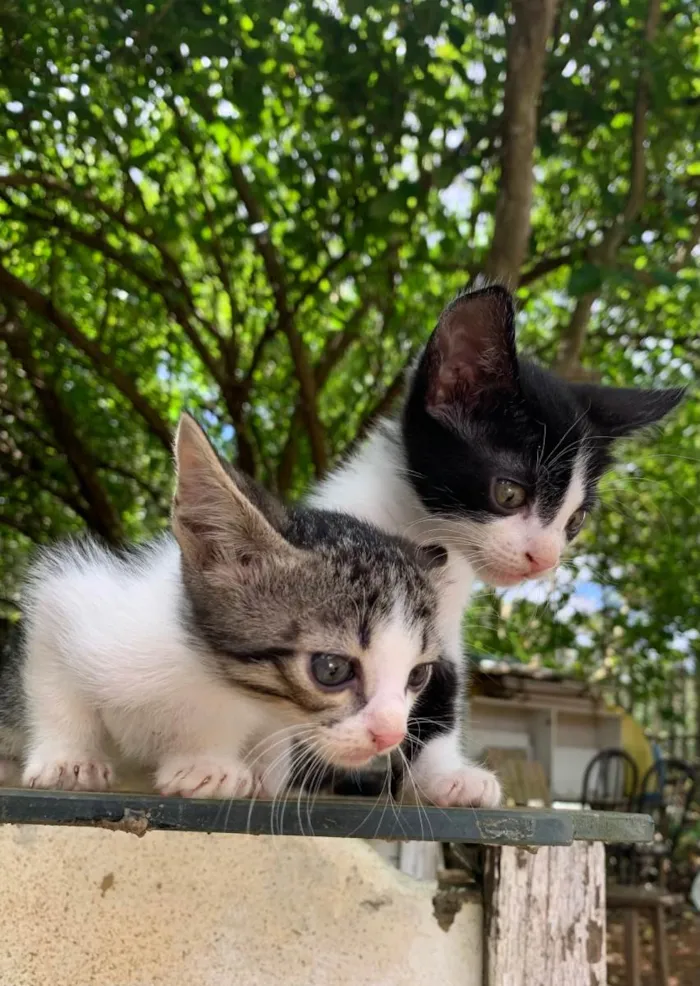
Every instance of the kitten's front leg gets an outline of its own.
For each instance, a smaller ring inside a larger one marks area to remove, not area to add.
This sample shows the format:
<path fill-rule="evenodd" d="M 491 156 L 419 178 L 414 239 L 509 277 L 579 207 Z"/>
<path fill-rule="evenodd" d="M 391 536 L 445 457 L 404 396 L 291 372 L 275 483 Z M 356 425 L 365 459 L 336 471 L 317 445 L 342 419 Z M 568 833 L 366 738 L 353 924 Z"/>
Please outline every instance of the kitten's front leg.
<path fill-rule="evenodd" d="M 90 753 L 65 752 L 60 748 L 53 746 L 49 749 L 39 749 L 31 752 L 22 776 L 22 785 L 33 788 L 73 791 L 105 791 L 111 787 L 114 779 L 113 768 L 109 762 L 99 757 L 90 757 Z"/>
<path fill-rule="evenodd" d="M 165 759 L 157 771 L 155 783 L 160 794 L 199 798 L 247 798 L 252 796 L 277 797 L 288 785 L 292 764 L 292 751 L 291 742 L 275 743 L 273 734 L 271 747 L 258 755 L 249 757 L 249 764 L 231 756 L 223 756 L 219 754 L 204 754 L 192 756 L 176 756 Z M 252 750 L 253 755 L 264 744 L 260 743 Z"/>
<path fill-rule="evenodd" d="M 99 791 L 106 790 L 112 785 L 114 778 L 113 768 L 103 751 L 104 730 L 97 710 L 79 692 L 67 673 L 53 665 L 53 655 L 42 654 L 38 648 L 30 656 L 29 673 L 26 678 L 27 722 L 28 738 L 21 783 L 28 787 L 48 789 Z"/>
<path fill-rule="evenodd" d="M 251 797 L 255 791 L 255 777 L 245 758 L 247 739 L 259 727 L 260 715 L 257 707 L 227 685 L 216 683 L 213 688 L 208 686 L 197 692 L 180 692 L 172 701 L 161 738 L 161 745 L 151 761 L 155 763 L 155 787 L 162 795 L 192 798 L 209 798 L 226 799 Z"/>
<path fill-rule="evenodd" d="M 428 684 L 419 697 L 409 717 L 409 733 L 403 749 L 410 771 L 410 776 L 403 779 L 402 796 L 415 797 L 442 807 L 467 806 L 490 808 L 497 807 L 502 799 L 501 785 L 493 773 L 470 762 L 462 753 L 460 747 L 460 722 L 462 685 L 458 669 L 452 662 L 444 659 L 435 664 Z"/>
<path fill-rule="evenodd" d="M 250 797 L 254 790 L 254 780 L 252 771 L 242 762 L 233 756 L 223 756 L 219 754 L 201 754 L 173 756 L 165 759 L 156 772 L 155 785 L 160 794 L 167 796 L 176 795 L 193 798 L 214 798 L 225 799 Z"/>
<path fill-rule="evenodd" d="M 458 732 L 452 731 L 429 740 L 411 765 L 411 773 L 420 798 L 441 807 L 466 806 L 489 808 L 499 807 L 502 799 L 501 786 L 495 774 L 469 761 L 460 753 Z"/>

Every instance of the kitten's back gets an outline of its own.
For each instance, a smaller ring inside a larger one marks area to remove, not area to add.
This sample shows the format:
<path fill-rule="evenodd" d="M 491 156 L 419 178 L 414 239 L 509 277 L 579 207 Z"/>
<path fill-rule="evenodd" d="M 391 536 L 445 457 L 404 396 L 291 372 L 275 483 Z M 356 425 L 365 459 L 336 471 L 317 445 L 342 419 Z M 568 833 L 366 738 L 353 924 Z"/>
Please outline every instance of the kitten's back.
<path fill-rule="evenodd" d="M 33 656 L 45 651 L 58 655 L 66 670 L 76 673 L 90 690 L 100 689 L 103 676 L 109 678 L 111 690 L 121 679 L 124 690 L 128 691 L 144 683 L 143 674 L 163 661 L 167 653 L 172 663 L 184 649 L 179 614 L 181 594 L 179 575 L 179 551 L 173 538 L 166 537 L 130 552 L 116 553 L 89 539 L 69 541 L 44 551 L 29 575 L 24 596 L 26 629 L 25 634 Z"/>

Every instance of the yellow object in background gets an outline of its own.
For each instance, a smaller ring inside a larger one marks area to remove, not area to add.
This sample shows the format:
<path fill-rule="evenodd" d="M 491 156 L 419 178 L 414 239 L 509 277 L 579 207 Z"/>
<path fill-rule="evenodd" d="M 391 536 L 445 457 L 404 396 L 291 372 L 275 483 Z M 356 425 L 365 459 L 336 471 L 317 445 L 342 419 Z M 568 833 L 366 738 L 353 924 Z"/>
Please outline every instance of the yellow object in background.
<path fill-rule="evenodd" d="M 654 761 L 652 747 L 644 732 L 642 726 L 620 708 L 617 709 L 622 715 L 621 734 L 622 747 L 632 758 L 637 766 L 638 774 L 638 783 L 639 785 Z M 626 788 L 630 786 L 630 778 L 626 777 Z M 626 789 L 624 794 L 629 795 L 635 792 Z"/>

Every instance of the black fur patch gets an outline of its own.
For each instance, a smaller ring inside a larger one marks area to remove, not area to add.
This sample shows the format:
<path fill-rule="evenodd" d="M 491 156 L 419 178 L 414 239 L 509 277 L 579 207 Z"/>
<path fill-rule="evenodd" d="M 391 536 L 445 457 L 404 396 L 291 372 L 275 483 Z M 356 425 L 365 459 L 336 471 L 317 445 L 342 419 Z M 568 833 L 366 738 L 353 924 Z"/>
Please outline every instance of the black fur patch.
<path fill-rule="evenodd" d="M 452 662 L 442 659 L 434 664 L 429 682 L 419 696 L 409 716 L 407 737 L 401 748 L 410 763 L 415 759 L 424 745 L 436 736 L 452 731 L 456 724 L 456 708 L 458 696 L 459 682 L 457 671 Z"/>
<path fill-rule="evenodd" d="M 598 480 L 610 463 L 612 441 L 657 421 L 679 403 L 684 392 L 679 389 L 651 391 L 571 384 L 515 354 L 512 303 L 506 289 L 495 286 L 463 296 L 445 310 L 415 371 L 403 412 L 402 435 L 408 478 L 428 511 L 488 523 L 502 516 L 491 501 L 490 492 L 493 479 L 510 479 L 526 487 L 543 522 L 551 521 L 558 512 L 571 481 L 572 470 L 580 452 L 585 465 L 585 510 L 592 505 Z"/>

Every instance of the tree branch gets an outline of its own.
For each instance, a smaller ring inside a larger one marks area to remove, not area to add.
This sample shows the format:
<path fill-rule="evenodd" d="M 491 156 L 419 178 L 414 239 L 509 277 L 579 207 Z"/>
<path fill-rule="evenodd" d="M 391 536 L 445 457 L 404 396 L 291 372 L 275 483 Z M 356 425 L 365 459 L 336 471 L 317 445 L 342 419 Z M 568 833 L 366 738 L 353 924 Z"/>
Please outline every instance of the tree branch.
<path fill-rule="evenodd" d="M 317 391 L 321 392 L 331 373 L 357 338 L 362 320 L 374 303 L 370 298 L 366 297 L 350 318 L 343 331 L 332 336 L 325 348 L 315 368 L 315 379 Z M 301 405 L 297 404 L 291 418 L 286 441 L 280 459 L 277 471 L 277 488 L 282 493 L 286 492 L 290 487 L 299 445 L 300 431 L 303 421 L 303 413 Z"/>
<path fill-rule="evenodd" d="M 252 386 L 254 375 L 259 366 L 262 359 L 265 348 L 275 335 L 278 329 L 278 319 L 274 318 L 269 320 L 255 346 L 245 380 L 240 383 L 244 394 L 246 397 Z"/>
<path fill-rule="evenodd" d="M 365 296 L 348 320 L 343 330 L 331 336 L 321 355 L 315 368 L 315 378 L 317 389 L 321 390 L 325 385 L 332 371 L 336 367 L 353 344 L 358 339 L 364 318 L 375 304 L 375 300 L 369 296 Z M 384 327 L 389 319 L 386 311 L 383 320 Z M 393 305 L 389 307 L 393 310 Z"/>
<path fill-rule="evenodd" d="M 563 266 L 570 266 L 577 258 L 569 252 L 543 258 L 524 271 L 520 277 L 518 286 L 523 287 L 527 286 L 552 272 L 559 269 Z"/>
<path fill-rule="evenodd" d="M 294 315 L 299 311 L 303 304 L 309 297 L 313 295 L 323 280 L 328 278 L 352 253 L 351 248 L 346 248 L 338 257 L 331 258 L 314 280 L 305 285 L 301 291 L 292 308 L 292 314 Z"/>
<path fill-rule="evenodd" d="M 8 417 L 11 416 L 18 422 L 37 440 L 42 448 L 54 448 L 52 440 L 47 433 L 41 429 L 26 415 L 22 409 L 14 404 L 0 398 L 0 410 L 4 412 Z M 0 338 L 5 338 L 0 335 Z"/>
<path fill-rule="evenodd" d="M 111 356 L 96 343 L 84 334 L 78 325 L 41 293 L 13 274 L 0 263 L 0 291 L 5 292 L 11 297 L 22 302 L 36 314 L 50 321 L 74 347 L 90 359 L 93 364 L 115 387 L 130 403 L 148 425 L 151 431 L 169 451 L 172 443 L 170 427 L 160 414 L 141 394 L 131 378 L 115 364 Z"/>
<path fill-rule="evenodd" d="M 78 185 L 65 184 L 52 176 L 41 173 L 14 173 L 9 175 L 0 175 L 0 188 L 24 188 L 34 186 L 40 187 L 54 194 L 84 201 L 123 227 L 123 229 L 147 243 L 157 251 L 170 278 L 169 285 L 173 290 L 181 290 L 185 298 L 186 308 L 217 341 L 219 337 L 218 329 L 198 311 L 192 294 L 182 269 L 177 261 L 160 241 L 156 234 L 128 218 L 125 208 L 112 206 L 90 191 Z"/>
<path fill-rule="evenodd" d="M 11 208 L 10 217 L 27 225 L 31 222 L 65 233 L 71 240 L 98 252 L 132 274 L 140 280 L 152 291 L 161 294 L 170 287 L 170 282 L 144 267 L 134 258 L 113 247 L 99 234 L 80 229 L 61 216 L 54 214 L 45 214 L 16 204 L 8 195 L 0 193 L 0 198 Z"/>
<path fill-rule="evenodd" d="M 551 34 L 558 0 L 513 0 L 514 22 L 511 26 L 508 44 L 500 161 L 501 170 L 498 196 L 495 210 L 493 238 L 483 271 L 488 278 L 517 287 L 521 268 L 526 256 L 530 229 L 530 214 L 532 198 L 534 150 L 536 145 L 539 103 L 543 82 L 547 42 Z"/>
<path fill-rule="evenodd" d="M 396 375 L 382 396 L 371 409 L 363 420 L 356 436 L 346 452 L 349 456 L 357 446 L 365 437 L 377 421 L 387 413 L 393 404 L 403 392 L 406 378 L 406 369 L 402 368 Z"/>
<path fill-rule="evenodd" d="M 148 270 L 133 257 L 111 246 L 103 236 L 79 229 L 59 215 L 45 215 L 29 209 L 23 209 L 15 214 L 15 218 L 24 223 L 31 221 L 56 229 L 66 234 L 72 240 L 100 253 L 137 278 L 151 291 L 161 298 L 167 311 L 180 325 L 204 365 L 212 375 L 216 382 L 221 386 L 221 375 L 220 366 L 209 350 L 196 329 L 191 323 L 187 310 L 172 297 L 172 281 Z M 2 199 L 14 206 L 6 196 L 0 195 Z"/>
<path fill-rule="evenodd" d="M 227 362 L 230 372 L 234 372 L 237 362 L 237 347 L 233 325 L 241 317 L 232 288 L 230 273 L 224 255 L 221 241 L 217 232 L 214 213 L 211 205 L 203 172 L 201 156 L 195 151 L 194 142 L 187 130 L 187 125 L 174 100 L 167 100 L 175 117 L 177 129 L 181 142 L 189 152 L 195 172 L 211 236 L 212 251 L 217 267 L 220 280 L 229 300 L 231 311 L 232 329 L 228 347 Z M 220 343 L 224 341 L 220 336 Z"/>
<path fill-rule="evenodd" d="M 611 266 L 620 247 L 628 234 L 629 225 L 636 219 L 644 203 L 646 179 L 646 119 L 649 108 L 650 83 L 648 67 L 645 63 L 640 71 L 635 98 L 631 139 L 631 160 L 629 190 L 622 213 L 608 228 L 599 246 L 588 251 L 590 262 L 605 267 Z M 580 359 L 594 304 L 600 294 L 599 289 L 585 294 L 578 299 L 569 324 L 563 332 L 553 368 L 562 376 L 571 377 L 579 373 Z M 658 31 L 661 9 L 661 0 L 649 0 L 644 33 L 644 48 L 649 48 L 655 40 Z"/>
<path fill-rule="evenodd" d="M 306 347 L 294 321 L 293 313 L 288 300 L 285 276 L 279 257 L 269 235 L 269 227 L 253 190 L 241 166 L 227 159 L 229 169 L 234 186 L 247 212 L 255 247 L 262 259 L 275 302 L 277 313 L 277 325 L 287 338 L 299 385 L 302 409 L 309 435 L 315 472 L 318 478 L 325 472 L 327 465 L 327 454 L 323 427 L 318 414 L 316 387 L 313 371 Z M 255 233 L 252 227 L 259 227 Z"/>
<path fill-rule="evenodd" d="M 20 460 L 13 459 L 10 449 L 0 447 L 0 452 L 3 456 L 0 460 L 0 474 L 4 471 L 7 475 L 16 479 L 25 479 L 32 483 L 61 503 L 77 516 L 87 523 L 89 515 L 85 504 L 82 499 L 71 491 L 62 490 L 49 481 L 45 472 L 45 464 L 29 454 L 23 451 Z M 19 464 L 29 460 L 29 467 Z"/>
<path fill-rule="evenodd" d="M 116 465 L 100 458 L 95 460 L 96 466 L 104 472 L 107 472 L 131 481 L 151 497 L 156 503 L 161 502 L 167 499 L 167 492 L 149 483 L 141 476 L 134 471 L 122 465 Z"/>
<path fill-rule="evenodd" d="M 33 535 L 29 533 L 15 517 L 0 512 L 0 526 L 5 527 L 16 532 L 21 536 L 33 542 L 37 543 L 38 539 Z"/>
<path fill-rule="evenodd" d="M 51 430 L 55 436 L 77 481 L 80 491 L 88 507 L 90 526 L 110 543 L 117 544 L 123 540 L 123 529 L 119 515 L 100 482 L 97 465 L 91 452 L 78 435 L 71 414 L 34 358 L 29 340 L 17 321 L 12 317 L 4 322 L 3 337 L 12 356 L 24 369 Z"/>

